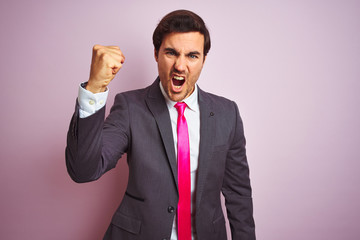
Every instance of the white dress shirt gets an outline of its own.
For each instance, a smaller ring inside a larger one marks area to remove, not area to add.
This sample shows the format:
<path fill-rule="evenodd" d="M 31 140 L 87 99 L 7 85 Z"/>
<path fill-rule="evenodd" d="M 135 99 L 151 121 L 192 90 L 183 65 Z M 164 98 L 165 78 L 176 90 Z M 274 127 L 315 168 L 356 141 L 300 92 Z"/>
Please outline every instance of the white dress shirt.
<path fill-rule="evenodd" d="M 198 102 L 198 89 L 196 84 L 194 91 L 190 96 L 183 100 L 187 105 L 184 112 L 185 117 L 187 122 L 189 134 L 190 156 L 191 187 L 191 198 L 192 232 L 192 239 L 195 239 L 196 234 L 195 223 L 194 219 L 196 213 L 195 206 L 195 192 L 196 180 L 198 165 L 199 146 L 200 140 L 200 110 Z M 160 88 L 165 99 L 169 111 L 171 122 L 174 141 L 174 145 L 176 154 L 177 154 L 177 123 L 178 113 L 174 105 L 177 103 L 170 100 L 164 90 L 160 82 Z M 172 231 L 171 240 L 177 240 L 177 229 L 176 218 L 175 218 Z"/>
<path fill-rule="evenodd" d="M 108 96 L 109 91 L 108 88 L 104 92 L 98 93 L 95 94 L 89 91 L 82 87 L 83 83 L 79 85 L 78 95 L 79 111 L 79 116 L 80 118 L 84 118 L 89 116 L 93 114 L 97 111 L 104 107 Z"/>
<path fill-rule="evenodd" d="M 195 219 L 194 218 L 196 213 L 195 204 L 195 191 L 198 162 L 200 138 L 200 110 L 198 102 L 198 88 L 196 84 L 194 91 L 190 96 L 183 100 L 187 105 L 184 114 L 187 121 L 188 129 L 189 133 L 190 155 L 191 186 L 191 212 L 192 220 L 192 239 L 196 239 Z M 107 88 L 105 92 L 95 94 L 83 88 L 80 83 L 78 95 L 79 111 L 80 118 L 84 118 L 89 116 L 104 107 L 107 99 L 109 90 Z M 170 100 L 164 90 L 160 81 L 159 86 L 166 102 L 170 115 L 175 151 L 177 155 L 177 123 L 178 113 L 174 105 L 177 103 Z M 176 218 L 175 216 L 171 236 L 171 240 L 177 240 L 177 229 Z"/>

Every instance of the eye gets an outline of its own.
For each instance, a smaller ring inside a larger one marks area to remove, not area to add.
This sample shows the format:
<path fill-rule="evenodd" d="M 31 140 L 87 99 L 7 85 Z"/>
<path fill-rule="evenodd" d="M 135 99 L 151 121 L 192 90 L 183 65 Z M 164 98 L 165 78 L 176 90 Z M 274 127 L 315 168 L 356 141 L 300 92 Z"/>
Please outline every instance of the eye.
<path fill-rule="evenodd" d="M 176 51 L 170 50 L 166 51 L 165 50 L 165 54 L 169 56 L 177 56 L 178 55 Z"/>
<path fill-rule="evenodd" d="M 199 58 L 197 54 L 189 54 L 188 57 L 192 59 L 198 59 Z"/>

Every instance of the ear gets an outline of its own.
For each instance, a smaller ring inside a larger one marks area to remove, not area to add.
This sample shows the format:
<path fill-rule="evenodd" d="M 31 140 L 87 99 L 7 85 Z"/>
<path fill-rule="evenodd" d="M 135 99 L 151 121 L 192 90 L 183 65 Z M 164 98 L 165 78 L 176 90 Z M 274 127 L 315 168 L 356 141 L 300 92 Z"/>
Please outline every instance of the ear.
<path fill-rule="evenodd" d="M 207 56 L 208 55 L 204 56 L 203 63 L 204 64 Z"/>
<path fill-rule="evenodd" d="M 157 53 L 156 49 L 154 49 L 154 57 L 156 62 L 158 62 L 158 51 Z"/>

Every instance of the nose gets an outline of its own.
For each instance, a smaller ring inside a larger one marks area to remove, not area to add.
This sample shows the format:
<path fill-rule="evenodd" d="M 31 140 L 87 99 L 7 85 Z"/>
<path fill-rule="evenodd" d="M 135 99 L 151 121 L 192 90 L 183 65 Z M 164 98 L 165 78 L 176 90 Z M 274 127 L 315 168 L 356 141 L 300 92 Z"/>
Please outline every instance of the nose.
<path fill-rule="evenodd" d="M 175 69 L 179 72 L 184 72 L 186 69 L 186 61 L 184 56 L 180 56 L 176 59 L 175 66 L 174 64 Z"/>

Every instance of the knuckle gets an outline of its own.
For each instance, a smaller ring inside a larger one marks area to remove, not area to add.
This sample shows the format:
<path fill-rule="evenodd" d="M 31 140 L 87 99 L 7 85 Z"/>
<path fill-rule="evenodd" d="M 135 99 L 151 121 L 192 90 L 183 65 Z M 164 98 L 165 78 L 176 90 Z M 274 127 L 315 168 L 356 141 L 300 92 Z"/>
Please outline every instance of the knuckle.
<path fill-rule="evenodd" d="M 101 59 L 105 59 L 107 55 L 107 53 L 105 49 L 103 48 L 99 48 L 101 49 L 96 50 L 96 55 L 100 57 Z"/>
<path fill-rule="evenodd" d="M 102 46 L 98 44 L 95 44 L 93 47 L 93 51 L 95 51 L 99 50 Z"/>

